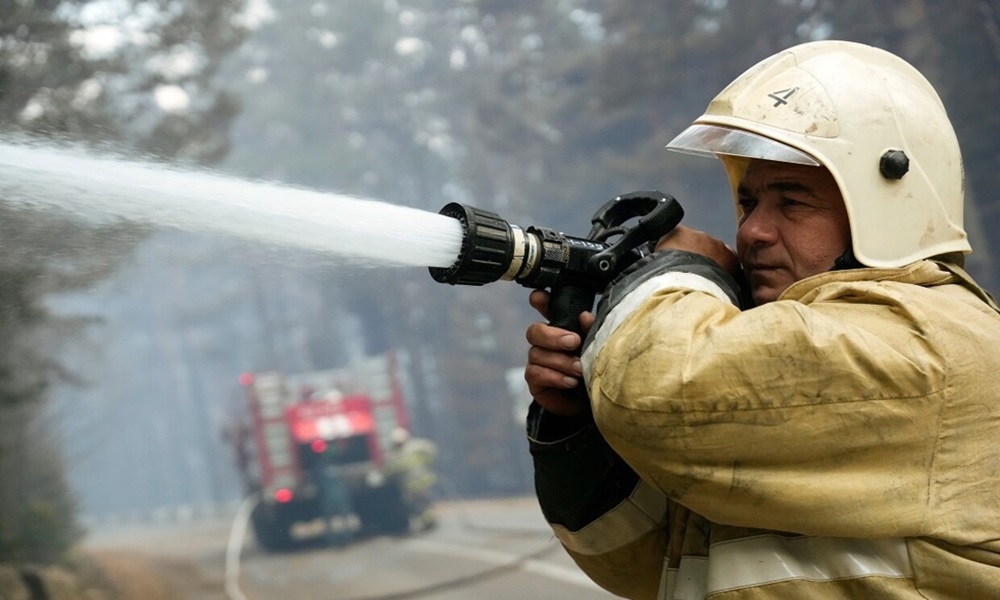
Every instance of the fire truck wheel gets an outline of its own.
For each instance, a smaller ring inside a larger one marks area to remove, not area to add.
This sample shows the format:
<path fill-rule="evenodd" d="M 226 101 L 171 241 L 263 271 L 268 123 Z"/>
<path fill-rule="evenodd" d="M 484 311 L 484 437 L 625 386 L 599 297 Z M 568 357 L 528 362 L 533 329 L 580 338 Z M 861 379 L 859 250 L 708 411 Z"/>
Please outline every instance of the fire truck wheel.
<path fill-rule="evenodd" d="M 292 523 L 258 504 L 251 516 L 251 521 L 256 539 L 259 545 L 267 551 L 276 552 L 287 551 L 293 549 L 294 543 L 291 534 L 291 527 Z"/>
<path fill-rule="evenodd" d="M 368 488 L 355 503 L 355 507 L 358 514 L 363 532 L 370 535 L 402 535 L 408 533 L 410 529 L 409 512 L 399 486 L 390 483 L 374 488 Z"/>

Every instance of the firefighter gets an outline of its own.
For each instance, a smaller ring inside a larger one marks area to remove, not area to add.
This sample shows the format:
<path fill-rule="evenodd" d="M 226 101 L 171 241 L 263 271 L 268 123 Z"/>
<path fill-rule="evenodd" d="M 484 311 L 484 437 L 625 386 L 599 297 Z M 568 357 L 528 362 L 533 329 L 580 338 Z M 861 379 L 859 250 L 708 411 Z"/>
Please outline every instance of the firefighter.
<path fill-rule="evenodd" d="M 432 508 L 433 490 L 436 483 L 436 476 L 433 469 L 437 454 L 436 446 L 429 439 L 413 438 L 405 428 L 397 427 L 390 433 L 390 453 L 387 463 L 387 471 L 390 477 L 394 479 L 400 487 L 404 502 L 413 523 L 417 529 L 426 529 L 436 525 L 436 516 Z"/>
<path fill-rule="evenodd" d="M 667 148 L 720 158 L 733 190 L 737 219 L 735 252 L 721 241 L 683 226 L 661 240 L 656 253 L 631 268 L 606 290 L 595 314 L 581 317 L 587 341 L 569 332 L 537 322 L 527 330 L 530 351 L 525 376 L 534 399 L 527 422 L 539 498 L 545 517 L 570 555 L 596 582 L 615 594 L 633 598 L 711 598 L 717 600 L 788 598 L 996 598 L 1000 587 L 1000 385 L 1000 308 L 961 267 L 971 249 L 963 227 L 963 167 L 956 135 L 936 91 L 912 66 L 888 52 L 856 43 L 821 41 L 796 46 L 762 61 L 729 84 Z M 590 402 L 576 402 L 567 392 L 583 378 Z M 547 294 L 535 291 L 530 302 L 544 314 Z"/>

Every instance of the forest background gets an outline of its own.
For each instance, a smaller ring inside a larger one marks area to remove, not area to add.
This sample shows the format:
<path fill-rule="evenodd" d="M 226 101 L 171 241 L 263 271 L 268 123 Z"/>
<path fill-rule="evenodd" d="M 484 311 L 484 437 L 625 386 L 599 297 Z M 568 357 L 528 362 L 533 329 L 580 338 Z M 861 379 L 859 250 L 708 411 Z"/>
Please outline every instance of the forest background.
<path fill-rule="evenodd" d="M 1000 8 L 995 0 L 752 0 L 673 0 L 653 3 L 636 0 L 381 0 L 10 0 L 0 5 L 0 133 L 113 148 L 119 154 L 372 198 L 434 212 L 453 199 L 496 211 L 512 222 L 584 234 L 594 210 L 618 192 L 658 188 L 680 198 L 689 224 L 731 240 L 732 212 L 721 167 L 714 161 L 667 155 L 662 146 L 701 112 L 715 93 L 751 64 L 784 47 L 813 39 L 849 39 L 883 47 L 908 59 L 927 75 L 945 100 L 964 150 L 968 194 L 966 223 L 975 251 L 966 266 L 987 289 L 1000 290 L 1000 198 Z M 535 317 L 518 285 L 459 288 L 435 284 L 422 269 L 340 267 L 287 251 L 259 252 L 231 240 L 130 226 L 88 227 L 56 214 L 15 207 L 0 202 L 0 561 L 56 562 L 96 523 L 236 502 L 241 494 L 223 432 L 240 405 L 237 377 L 243 371 L 275 369 L 291 372 L 339 366 L 360 355 L 398 350 L 410 357 L 414 433 L 434 440 L 441 450 L 442 495 L 482 496 L 528 493 L 532 485 L 521 420 L 527 400 L 516 384 L 525 355 L 524 329 Z"/>

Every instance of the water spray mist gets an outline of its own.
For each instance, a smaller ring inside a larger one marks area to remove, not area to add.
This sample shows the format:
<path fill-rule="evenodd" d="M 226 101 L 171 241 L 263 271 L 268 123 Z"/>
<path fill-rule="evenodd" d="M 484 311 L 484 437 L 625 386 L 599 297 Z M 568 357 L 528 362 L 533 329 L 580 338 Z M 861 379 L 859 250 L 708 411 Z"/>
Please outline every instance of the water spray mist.
<path fill-rule="evenodd" d="M 437 213 L 349 195 L 306 189 L 272 182 L 250 181 L 222 174 L 96 154 L 83 149 L 32 141 L 16 142 L 0 142 L 0 202 L 12 208 L 51 214 L 86 224 L 125 221 L 155 228 L 170 228 L 237 238 L 263 245 L 295 248 L 331 257 L 335 263 L 360 266 L 448 266 L 460 251 L 462 231 L 457 221 Z"/>

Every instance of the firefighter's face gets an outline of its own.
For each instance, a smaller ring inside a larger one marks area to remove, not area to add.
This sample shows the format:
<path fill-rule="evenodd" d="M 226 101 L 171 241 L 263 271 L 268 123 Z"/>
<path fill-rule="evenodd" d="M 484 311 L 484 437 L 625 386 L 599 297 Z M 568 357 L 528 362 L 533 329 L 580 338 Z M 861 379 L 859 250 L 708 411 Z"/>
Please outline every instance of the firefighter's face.
<path fill-rule="evenodd" d="M 826 168 L 752 159 L 741 181 L 738 191 L 738 198 L 743 214 L 736 231 L 737 253 L 750 284 L 753 298 L 757 305 L 776 300 L 793 282 L 830 270 L 836 261 L 850 246 L 850 232 L 847 212 L 839 189 L 833 177 Z"/>

